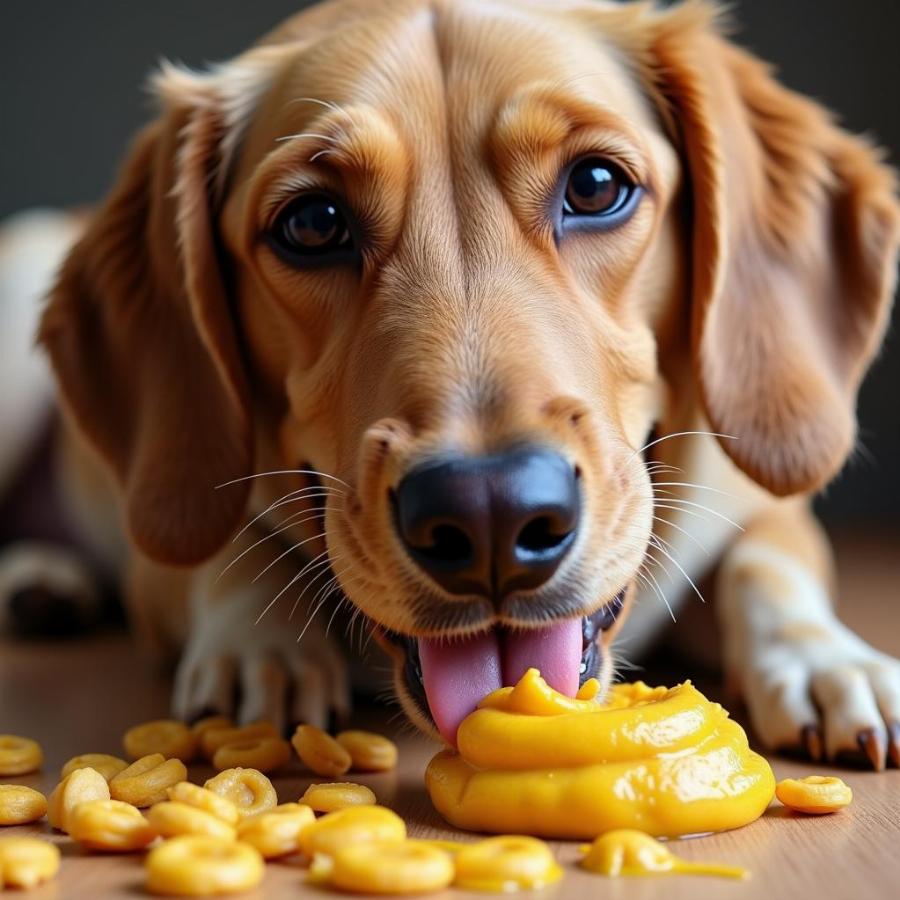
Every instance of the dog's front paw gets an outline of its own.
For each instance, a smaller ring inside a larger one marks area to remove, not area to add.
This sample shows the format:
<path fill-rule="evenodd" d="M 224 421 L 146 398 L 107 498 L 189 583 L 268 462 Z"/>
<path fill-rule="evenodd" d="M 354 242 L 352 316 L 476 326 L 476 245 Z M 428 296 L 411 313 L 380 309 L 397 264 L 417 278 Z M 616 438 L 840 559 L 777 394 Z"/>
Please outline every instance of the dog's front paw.
<path fill-rule="evenodd" d="M 862 762 L 881 771 L 888 761 L 900 767 L 900 662 L 874 649 L 834 618 L 826 622 L 791 621 L 778 626 L 764 639 L 755 638 L 746 646 L 737 665 L 732 667 L 746 701 L 754 729 L 766 746 L 775 749 L 800 749 L 817 761 L 824 758 L 838 762 Z"/>
<path fill-rule="evenodd" d="M 242 724 L 269 719 L 281 732 L 300 722 L 326 727 L 332 717 L 344 718 L 350 713 L 349 681 L 345 662 L 340 651 L 321 630 L 309 629 L 298 645 L 297 629 L 277 620 L 248 621 L 245 604 L 236 604 L 224 609 L 210 610 L 196 623 L 177 670 L 172 710 L 176 717 L 189 721 L 214 713 L 229 715 Z"/>

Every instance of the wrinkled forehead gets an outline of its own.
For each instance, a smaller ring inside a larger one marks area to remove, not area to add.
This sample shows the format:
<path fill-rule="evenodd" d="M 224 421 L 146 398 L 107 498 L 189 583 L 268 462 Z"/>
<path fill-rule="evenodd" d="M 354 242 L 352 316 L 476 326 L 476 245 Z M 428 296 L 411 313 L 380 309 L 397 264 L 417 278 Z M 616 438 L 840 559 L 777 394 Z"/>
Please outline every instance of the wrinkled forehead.
<path fill-rule="evenodd" d="M 377 4 L 352 8 L 306 41 L 301 41 L 263 100 L 245 139 L 246 156 L 258 160 L 289 136 L 315 130 L 315 124 L 337 108 L 368 108 L 376 111 L 418 157 L 438 143 L 482 142 L 505 112 L 517 102 L 523 116 L 530 110 L 521 101 L 531 92 L 559 103 L 590 104 L 601 117 L 632 131 L 662 134 L 651 103 L 645 98 L 624 54 L 599 34 L 588 34 L 580 23 L 556 5 L 472 3 L 464 1 L 433 6 Z"/>

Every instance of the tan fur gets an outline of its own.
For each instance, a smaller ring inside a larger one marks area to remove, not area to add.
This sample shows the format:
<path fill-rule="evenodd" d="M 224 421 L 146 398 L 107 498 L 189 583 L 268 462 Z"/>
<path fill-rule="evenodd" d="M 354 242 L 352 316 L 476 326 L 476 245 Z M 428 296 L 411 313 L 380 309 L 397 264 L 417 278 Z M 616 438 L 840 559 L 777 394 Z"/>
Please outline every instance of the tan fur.
<path fill-rule="evenodd" d="M 893 174 L 866 143 L 839 130 L 819 107 L 780 86 L 765 67 L 722 37 L 714 5 L 697 0 L 663 11 L 648 4 L 334 0 L 292 18 L 244 57 L 202 76 L 171 70 L 156 79 L 164 111 L 141 135 L 116 187 L 69 258 L 41 327 L 74 422 L 95 442 L 123 487 L 130 533 L 139 550 L 166 564 L 197 564 L 215 554 L 243 516 L 250 481 L 216 491 L 221 482 L 306 463 L 347 482 L 341 501 L 327 504 L 326 541 L 342 586 L 355 605 L 382 626 L 423 636 L 482 626 L 483 603 L 446 596 L 411 564 L 393 530 L 387 493 L 417 461 L 448 448 L 478 454 L 530 439 L 557 448 L 582 471 L 585 524 L 559 579 L 509 604 L 493 621 L 536 623 L 547 607 L 569 616 L 592 613 L 637 576 L 654 519 L 652 486 L 640 449 L 654 422 L 664 432 L 711 429 L 738 470 L 711 444 L 663 443 L 652 453 L 663 461 L 688 460 L 687 481 L 706 480 L 734 491 L 735 516 L 745 522 L 777 508 L 763 536 L 824 578 L 824 552 L 771 496 L 815 491 L 836 474 L 854 443 L 854 395 L 887 323 L 900 223 Z M 367 235 L 361 269 L 297 271 L 277 260 L 260 239 L 286 201 L 312 186 L 342 194 Z M 557 246 L 544 207 L 565 163 L 586 153 L 610 155 L 648 191 L 632 220 L 609 234 L 572 234 Z M 305 481 L 288 476 L 260 479 L 251 498 L 256 511 Z M 734 533 L 720 528 L 715 545 L 724 552 Z M 716 460 L 707 474 L 690 464 L 701 457 Z M 239 102 L 246 82 L 252 102 Z"/>

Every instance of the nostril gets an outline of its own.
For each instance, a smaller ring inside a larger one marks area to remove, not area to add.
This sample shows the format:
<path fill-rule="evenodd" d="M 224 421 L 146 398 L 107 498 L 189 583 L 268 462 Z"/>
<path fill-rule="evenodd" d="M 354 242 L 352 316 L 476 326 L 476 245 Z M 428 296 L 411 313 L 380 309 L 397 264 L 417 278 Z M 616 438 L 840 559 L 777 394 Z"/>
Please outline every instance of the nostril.
<path fill-rule="evenodd" d="M 441 524 L 433 527 L 431 534 L 432 544 L 428 546 L 416 548 L 416 552 L 429 560 L 446 563 L 458 563 L 467 561 L 472 557 L 473 551 L 472 543 L 468 536 L 458 527 L 448 524 Z"/>
<path fill-rule="evenodd" d="M 541 516 L 529 522 L 520 532 L 516 541 L 516 547 L 529 552 L 538 553 L 554 549 L 566 542 L 572 532 L 554 530 L 553 524 L 549 516 Z"/>

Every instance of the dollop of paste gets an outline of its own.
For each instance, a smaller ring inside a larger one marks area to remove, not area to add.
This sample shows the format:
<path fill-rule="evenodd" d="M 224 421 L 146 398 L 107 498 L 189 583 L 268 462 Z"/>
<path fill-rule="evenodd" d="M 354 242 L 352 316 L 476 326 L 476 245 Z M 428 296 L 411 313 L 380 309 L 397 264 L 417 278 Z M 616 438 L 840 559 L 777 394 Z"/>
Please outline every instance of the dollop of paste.
<path fill-rule="evenodd" d="M 565 839 L 591 839 L 609 830 L 628 828 L 658 836 L 671 837 L 727 830 L 748 824 L 760 816 L 774 796 L 775 779 L 767 760 L 750 750 L 745 732 L 719 704 L 708 701 L 689 681 L 671 688 L 651 687 L 641 682 L 613 686 L 603 704 L 596 700 L 597 683 L 588 680 L 574 699 L 556 692 L 531 668 L 514 687 L 506 687 L 490 693 L 459 726 L 457 750 L 443 750 L 432 759 L 426 771 L 426 787 L 437 810 L 451 824 L 462 829 L 494 833 L 514 833 Z"/>

